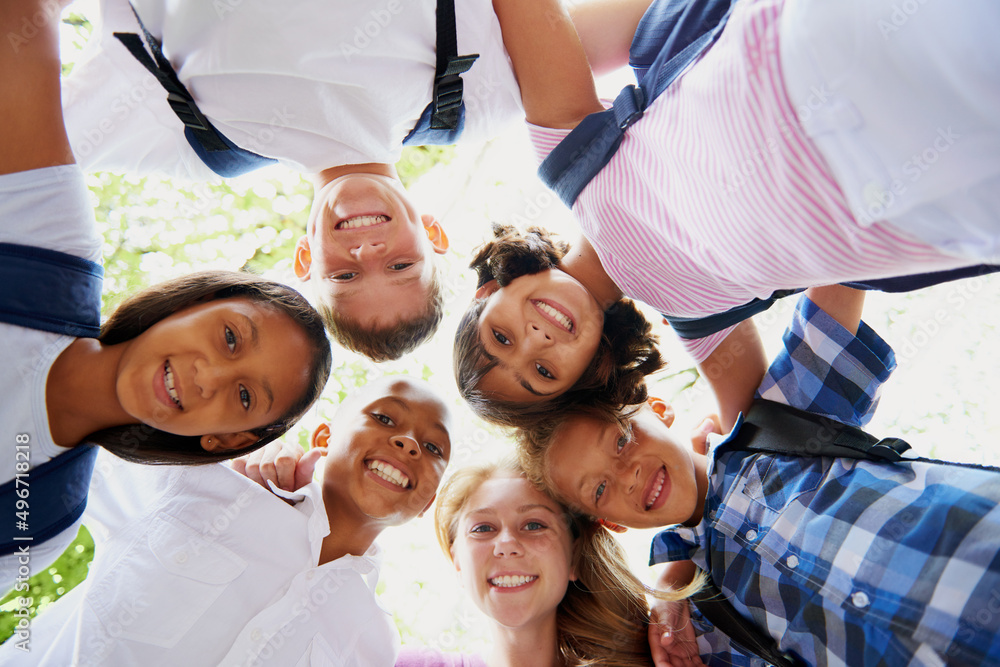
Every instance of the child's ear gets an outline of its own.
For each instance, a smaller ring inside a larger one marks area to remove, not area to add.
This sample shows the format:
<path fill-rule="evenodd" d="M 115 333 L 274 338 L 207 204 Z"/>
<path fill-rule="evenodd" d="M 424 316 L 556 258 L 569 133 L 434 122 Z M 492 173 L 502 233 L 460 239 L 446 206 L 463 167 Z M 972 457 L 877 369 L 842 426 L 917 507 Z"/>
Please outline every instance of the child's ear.
<path fill-rule="evenodd" d="M 294 271 L 297 277 L 304 282 L 310 280 L 311 256 L 311 251 L 307 235 L 303 235 L 296 244 L 294 255 Z"/>
<path fill-rule="evenodd" d="M 229 451 L 242 449 L 251 445 L 259 439 L 257 435 L 247 431 L 242 432 L 225 434 L 214 434 L 201 436 L 200 441 L 202 449 L 210 452 Z"/>
<path fill-rule="evenodd" d="M 443 254 L 449 249 L 449 240 L 440 223 L 432 214 L 421 214 L 421 220 L 425 231 L 435 250 L 439 254 Z"/>
<path fill-rule="evenodd" d="M 311 436 L 311 449 L 322 448 L 326 449 L 331 434 L 328 423 L 322 423 L 314 430 Z"/>
<path fill-rule="evenodd" d="M 499 289 L 499 285 L 495 279 L 489 281 L 477 289 L 474 298 L 481 299 L 489 297 Z"/>
<path fill-rule="evenodd" d="M 672 405 L 656 397 L 649 397 L 646 402 L 659 419 L 668 427 L 672 425 L 676 416 Z"/>

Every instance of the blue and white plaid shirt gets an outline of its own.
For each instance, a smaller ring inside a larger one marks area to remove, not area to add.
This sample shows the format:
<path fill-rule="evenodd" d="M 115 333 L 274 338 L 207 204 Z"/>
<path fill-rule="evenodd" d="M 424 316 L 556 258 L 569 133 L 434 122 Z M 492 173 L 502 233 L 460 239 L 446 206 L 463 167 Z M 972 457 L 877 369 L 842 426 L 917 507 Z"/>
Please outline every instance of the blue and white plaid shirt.
<path fill-rule="evenodd" d="M 716 449 L 709 466 L 710 486 L 703 522 L 694 528 L 669 528 L 653 539 L 652 563 L 691 559 L 708 572 L 740 613 L 778 640 L 779 647 L 817 665 L 971 665 L 1000 664 L 1000 474 L 968 467 L 911 461 L 895 464 L 824 457 L 791 457 L 724 451 Z M 766 398 L 858 425 L 866 423 L 877 404 L 879 388 L 896 364 L 890 347 L 864 324 L 855 337 L 804 297 L 785 336 L 785 349 L 771 367 L 759 391 Z M 762 665 L 758 658 L 745 656 L 693 611 L 703 660 L 709 665 Z"/>

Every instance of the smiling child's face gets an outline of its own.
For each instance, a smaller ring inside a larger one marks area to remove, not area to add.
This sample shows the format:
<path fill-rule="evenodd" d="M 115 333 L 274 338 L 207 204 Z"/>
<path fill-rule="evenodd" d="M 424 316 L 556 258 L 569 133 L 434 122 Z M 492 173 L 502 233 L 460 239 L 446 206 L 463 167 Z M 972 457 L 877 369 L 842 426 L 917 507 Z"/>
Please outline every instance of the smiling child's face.
<path fill-rule="evenodd" d="M 389 525 L 399 525 L 415 517 L 427 509 L 433 500 L 451 454 L 450 415 L 446 406 L 425 383 L 402 376 L 387 376 L 372 383 L 341 405 L 329 427 L 324 495 L 332 495 L 344 506 L 355 507 L 362 515 Z"/>
<path fill-rule="evenodd" d="M 434 255 L 444 253 L 448 243 L 440 226 L 432 216 L 418 214 L 399 180 L 373 173 L 351 173 L 333 180 L 317 191 L 306 233 L 296 247 L 295 272 L 301 280 L 316 282 L 319 299 L 345 319 L 358 322 L 366 329 L 379 329 L 416 318 L 426 311 L 433 277 Z"/>
<path fill-rule="evenodd" d="M 306 389 L 312 357 L 311 347 L 300 327 L 285 313 L 261 303 L 242 298 L 230 298 L 210 301 L 185 308 L 160 321 L 127 343 L 117 369 L 116 391 L 119 402 L 126 413 L 138 421 L 170 433 L 189 436 L 214 435 L 213 443 L 221 443 L 224 449 L 245 446 L 257 438 L 248 434 L 230 448 L 227 435 L 234 435 L 273 423 L 285 414 Z"/>
<path fill-rule="evenodd" d="M 479 319 L 479 336 L 485 351 L 498 364 L 480 382 L 478 389 L 502 400 L 528 403 L 560 395 L 573 386 L 589 365 L 598 347 L 603 331 L 603 313 L 593 296 L 581 283 L 559 269 L 550 269 L 537 273 L 518 277 L 501 289 L 492 281 L 476 295 L 488 297 Z"/>
<path fill-rule="evenodd" d="M 631 433 L 623 433 L 618 426 L 587 417 L 573 417 L 558 429 L 546 453 L 545 465 L 548 478 L 562 498 L 581 511 L 626 526 L 636 528 L 653 528 L 692 521 L 699 510 L 699 480 L 703 467 L 689 444 L 677 440 L 667 425 L 673 420 L 670 412 L 657 412 L 649 405 L 644 405 L 631 421 Z"/>
<path fill-rule="evenodd" d="M 463 585 L 478 607 L 501 626 L 514 628 L 554 621 L 558 606 L 565 595 L 569 581 L 576 579 L 572 566 L 572 539 L 561 506 L 522 477 L 500 476 L 485 480 L 468 499 L 459 517 L 452 552 L 452 558 Z"/>

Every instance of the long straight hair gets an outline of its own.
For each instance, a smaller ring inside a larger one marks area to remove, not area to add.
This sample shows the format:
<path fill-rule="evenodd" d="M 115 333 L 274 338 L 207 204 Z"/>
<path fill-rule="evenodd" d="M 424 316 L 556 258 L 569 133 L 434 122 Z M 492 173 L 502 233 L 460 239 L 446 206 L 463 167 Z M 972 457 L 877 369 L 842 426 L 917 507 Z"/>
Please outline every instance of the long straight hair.
<path fill-rule="evenodd" d="M 103 325 L 98 340 L 103 345 L 113 345 L 132 340 L 154 325 L 187 307 L 220 299 L 245 298 L 288 315 L 303 332 L 310 345 L 311 358 L 306 388 L 285 414 L 271 424 L 250 430 L 259 439 L 243 449 L 211 452 L 202 449 L 199 436 L 184 436 L 168 433 L 144 424 L 132 424 L 108 428 L 89 435 L 84 441 L 97 444 L 128 461 L 149 464 L 205 464 L 240 456 L 261 447 L 285 433 L 318 398 L 329 377 L 332 365 L 331 350 L 319 314 L 299 293 L 290 287 L 249 273 L 225 271 L 204 271 L 190 274 L 155 285 L 133 295 L 120 304 Z"/>

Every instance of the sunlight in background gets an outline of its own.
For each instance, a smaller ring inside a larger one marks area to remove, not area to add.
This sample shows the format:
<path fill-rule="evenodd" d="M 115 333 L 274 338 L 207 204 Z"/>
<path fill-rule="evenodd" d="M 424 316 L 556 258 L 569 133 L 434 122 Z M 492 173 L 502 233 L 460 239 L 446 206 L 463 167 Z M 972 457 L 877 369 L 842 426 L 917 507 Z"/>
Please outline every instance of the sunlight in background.
<path fill-rule="evenodd" d="M 912 295 L 873 295 L 868 302 L 865 320 L 896 349 L 899 367 L 870 429 L 875 435 L 903 435 L 922 455 L 993 464 L 1000 462 L 995 444 L 1000 438 L 1000 388 L 996 317 L 1000 310 L 1000 277 L 946 285 Z M 451 241 L 451 250 L 442 260 L 447 315 L 437 336 L 408 359 L 379 365 L 335 347 L 336 370 L 324 398 L 293 435 L 302 443 L 315 425 L 332 417 L 339 397 L 362 381 L 382 373 L 408 373 L 428 380 L 447 400 L 457 415 L 451 469 L 511 452 L 511 445 L 500 432 L 479 422 L 463 405 L 455 389 L 450 359 L 453 331 L 474 290 L 475 276 L 465 267 L 474 247 L 487 235 L 490 221 L 549 227 L 571 241 L 575 235 L 569 212 L 534 176 L 535 160 L 522 126 L 515 124 L 502 136 L 486 144 L 458 146 L 448 164 L 438 164 L 410 188 L 419 207 L 440 217 Z M 384 606 L 395 614 L 404 641 L 467 651 L 484 651 L 486 635 L 479 613 L 464 600 L 451 568 L 433 540 L 431 513 L 405 526 L 387 531 L 380 540 L 386 555 L 380 590 Z M 202 187 L 166 181 L 146 186 L 192 192 L 193 212 L 178 212 L 190 224 L 167 237 L 171 244 L 183 245 L 189 237 L 212 229 L 253 228 L 253 219 L 298 215 L 310 207 L 299 177 L 279 166 L 229 182 L 237 196 L 220 196 Z M 659 326 L 669 368 L 655 381 L 654 393 L 674 402 L 678 412 L 677 430 L 686 434 L 712 409 L 710 396 L 700 381 L 682 394 L 678 391 L 695 376 L 684 371 L 692 366 L 666 327 Z M 186 258 L 207 267 L 239 269 L 262 245 L 294 243 L 293 231 L 257 231 L 203 250 L 204 256 Z M 769 351 L 775 350 L 794 300 L 794 296 L 757 319 Z M 654 576 L 645 565 L 652 531 L 631 531 L 622 537 L 635 570 L 651 582 Z M 145 212 L 123 205 L 98 215 L 101 225 L 122 222 L 126 233 L 142 236 Z M 141 268 L 158 280 L 191 270 L 166 254 L 152 253 L 142 257 Z M 239 196 L 247 193 L 271 202 L 271 210 L 242 211 Z M 602 93 L 612 96 L 631 76 L 625 71 L 602 83 Z M 270 276 L 297 285 L 287 260 L 279 264 Z M 80 0 L 70 8 L 89 16 L 96 15 L 96 0 Z M 67 37 L 63 50 L 66 61 L 79 46 L 79 39 Z"/>

